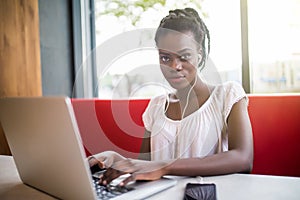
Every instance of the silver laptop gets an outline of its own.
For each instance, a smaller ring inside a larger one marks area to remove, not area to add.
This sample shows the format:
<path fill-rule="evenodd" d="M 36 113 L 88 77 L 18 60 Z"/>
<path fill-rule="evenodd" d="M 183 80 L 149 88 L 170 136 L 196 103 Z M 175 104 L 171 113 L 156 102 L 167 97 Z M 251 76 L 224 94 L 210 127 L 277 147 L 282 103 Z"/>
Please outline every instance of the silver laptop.
<path fill-rule="evenodd" d="M 21 180 L 26 184 L 61 199 L 101 199 L 97 194 L 94 187 L 92 175 L 87 161 L 70 99 L 65 97 L 17 97 L 15 98 L 4 98 L 0 99 L 0 120 L 18 170 Z M 129 186 L 134 189 L 113 198 L 117 199 L 143 199 L 154 194 L 162 191 L 175 185 L 177 181 L 170 179 L 163 178 L 156 181 L 135 182 Z"/>

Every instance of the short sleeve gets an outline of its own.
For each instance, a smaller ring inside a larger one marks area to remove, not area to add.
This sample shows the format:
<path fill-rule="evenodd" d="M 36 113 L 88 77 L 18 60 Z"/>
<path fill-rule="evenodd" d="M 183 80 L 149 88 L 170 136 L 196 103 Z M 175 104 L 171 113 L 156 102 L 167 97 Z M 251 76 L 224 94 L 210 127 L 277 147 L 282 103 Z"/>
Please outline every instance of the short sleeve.
<path fill-rule="evenodd" d="M 143 123 L 146 130 L 151 132 L 153 123 L 153 120 L 151 115 L 151 111 L 150 107 L 152 100 L 150 100 L 150 101 L 142 116 Z"/>
<path fill-rule="evenodd" d="M 142 121 L 143 119 L 144 126 L 146 130 L 151 132 L 152 130 L 153 125 L 156 114 L 160 111 L 162 104 L 163 103 L 160 103 L 161 96 L 157 96 L 159 97 L 155 97 L 150 100 L 149 103 L 142 116 Z"/>
<path fill-rule="evenodd" d="M 225 102 L 225 106 L 224 113 L 226 121 L 231 111 L 234 104 L 238 102 L 242 99 L 245 98 L 248 106 L 248 98 L 242 86 L 239 84 L 235 82 L 228 82 L 226 86 Z"/>

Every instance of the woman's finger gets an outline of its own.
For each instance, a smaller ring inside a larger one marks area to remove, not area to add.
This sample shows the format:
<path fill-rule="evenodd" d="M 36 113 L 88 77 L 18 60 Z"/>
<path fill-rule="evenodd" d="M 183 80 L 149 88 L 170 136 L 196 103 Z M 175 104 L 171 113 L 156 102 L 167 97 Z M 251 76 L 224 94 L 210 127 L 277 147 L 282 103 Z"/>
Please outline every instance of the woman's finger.
<path fill-rule="evenodd" d="M 105 165 L 103 161 L 99 160 L 92 156 L 91 155 L 88 159 L 89 166 L 91 167 L 97 165 L 102 169 L 105 168 Z"/>
<path fill-rule="evenodd" d="M 110 168 L 105 171 L 107 172 L 104 172 L 100 178 L 100 179 L 99 183 L 105 185 L 109 184 L 112 181 L 122 175 L 125 174 L 125 173 L 118 170 L 112 169 L 114 168 Z"/>
<path fill-rule="evenodd" d="M 132 173 L 132 174 L 121 182 L 118 184 L 121 186 L 123 186 L 129 183 L 130 182 L 140 180 L 156 180 L 160 178 L 161 177 L 152 177 L 150 173 Z"/>
<path fill-rule="evenodd" d="M 122 182 L 118 185 L 123 186 L 127 184 L 132 181 L 143 180 L 157 180 L 161 178 L 162 177 L 162 173 L 161 175 L 158 171 L 151 171 L 149 172 L 137 172 L 133 173 L 128 177 L 122 181 Z"/>
<path fill-rule="evenodd" d="M 130 182 L 135 181 L 136 181 L 136 174 L 134 173 L 132 174 L 128 177 L 124 179 L 124 180 L 119 183 L 119 186 L 124 186 Z"/>
<path fill-rule="evenodd" d="M 93 165 L 97 164 L 97 160 L 94 158 L 96 157 L 90 156 L 87 158 L 87 160 L 90 166 L 95 166 Z"/>

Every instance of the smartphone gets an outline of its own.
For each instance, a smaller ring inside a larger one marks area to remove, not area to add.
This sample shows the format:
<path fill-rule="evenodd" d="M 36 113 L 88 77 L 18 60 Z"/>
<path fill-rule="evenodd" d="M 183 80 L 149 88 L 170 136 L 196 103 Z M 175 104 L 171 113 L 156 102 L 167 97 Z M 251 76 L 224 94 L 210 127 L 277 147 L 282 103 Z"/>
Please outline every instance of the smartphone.
<path fill-rule="evenodd" d="M 188 183 L 186 186 L 184 196 L 184 200 L 196 200 L 194 199 L 201 200 L 217 200 L 216 189 L 216 185 L 213 183 L 199 184 L 201 183 Z"/>

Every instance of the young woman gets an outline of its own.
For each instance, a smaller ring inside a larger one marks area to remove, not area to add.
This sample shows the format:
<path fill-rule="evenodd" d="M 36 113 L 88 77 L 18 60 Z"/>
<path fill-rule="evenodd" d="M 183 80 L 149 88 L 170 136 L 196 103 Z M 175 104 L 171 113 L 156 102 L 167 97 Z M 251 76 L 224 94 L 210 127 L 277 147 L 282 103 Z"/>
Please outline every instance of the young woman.
<path fill-rule="evenodd" d="M 93 156 L 88 160 L 91 166 L 98 164 L 102 168 L 108 168 L 99 181 L 104 185 L 121 175 L 127 173 L 132 174 L 120 184 L 122 185 L 134 180 L 153 180 L 158 179 L 165 175 L 197 176 L 216 175 L 240 172 L 248 172 L 252 170 L 253 153 L 252 130 L 247 110 L 248 100 L 243 88 L 238 83 L 230 82 L 219 85 L 211 85 L 202 80 L 198 72 L 205 66 L 210 47 L 210 36 L 207 27 L 194 9 L 187 8 L 170 11 L 168 16 L 163 18 L 156 32 L 155 39 L 158 50 L 162 73 L 171 86 L 175 89 L 175 93 L 154 97 L 150 102 L 143 116 L 146 131 L 141 150 L 140 160 L 128 159 L 114 152 L 104 152 Z"/>

